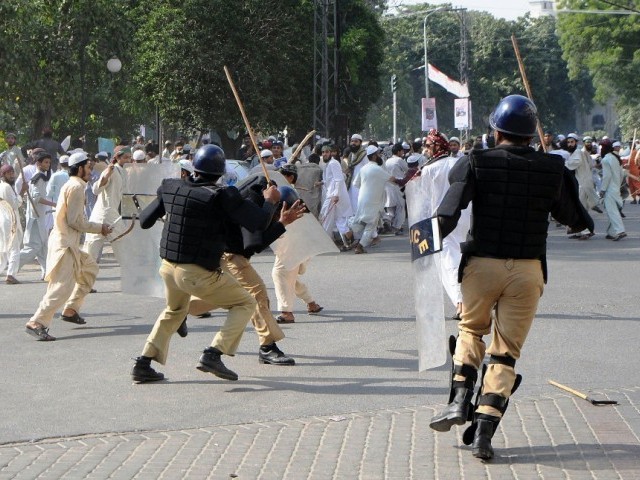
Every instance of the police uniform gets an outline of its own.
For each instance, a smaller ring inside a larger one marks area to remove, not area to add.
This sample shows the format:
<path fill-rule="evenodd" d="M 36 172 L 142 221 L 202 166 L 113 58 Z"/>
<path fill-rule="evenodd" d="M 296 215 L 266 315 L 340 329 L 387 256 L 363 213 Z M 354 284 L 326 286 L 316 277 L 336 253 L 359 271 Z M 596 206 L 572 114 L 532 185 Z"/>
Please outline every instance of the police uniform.
<path fill-rule="evenodd" d="M 251 317 L 251 321 L 258 336 L 261 349 L 259 355 L 259 362 L 264 363 L 283 365 L 295 365 L 294 359 L 286 356 L 278 349 L 274 349 L 275 343 L 285 338 L 271 311 L 268 293 L 263 280 L 250 263 L 250 258 L 255 254 L 260 252 L 286 232 L 283 224 L 278 221 L 273 221 L 265 230 L 257 231 L 253 234 L 239 225 L 231 222 L 226 225 L 226 247 L 221 262 L 223 271 L 230 273 L 257 302 L 256 307 Z M 259 192 L 267 185 L 265 177 L 257 177 L 264 181 L 254 185 L 258 188 L 250 188 L 242 189 L 248 193 L 242 196 L 259 205 L 265 200 Z M 198 315 L 209 311 L 215 307 L 200 298 L 191 298 L 189 310 L 190 315 Z"/>
<path fill-rule="evenodd" d="M 462 290 L 463 307 L 453 359 L 452 387 L 448 406 L 431 420 L 430 427 L 439 431 L 448 431 L 453 424 L 460 425 L 471 419 L 471 401 L 476 380 L 486 352 L 491 356 L 483 377 L 469 438 L 465 438 L 465 443 L 473 441 L 473 455 L 484 460 L 493 456 L 490 440 L 507 406 L 508 399 L 519 383 L 514 368 L 533 320 L 547 278 L 546 257 L 546 242 L 549 212 L 557 220 L 577 230 L 593 229 L 593 222 L 579 201 L 576 181 L 565 167 L 561 157 L 537 152 L 528 146 L 511 145 L 507 142 L 491 149 L 472 151 L 470 155 L 458 161 L 449 174 L 450 187 L 437 211 L 443 238 L 453 231 L 463 210 L 471 201 L 473 222 L 465 243 L 461 244 L 462 258 L 458 275 Z M 503 99 L 493 115 L 505 114 L 506 118 L 492 116 L 493 129 L 521 137 L 532 137 L 536 125 L 535 106 L 525 97 L 511 96 Z M 521 133 L 522 125 L 508 126 L 514 121 L 504 103 L 517 113 L 525 110 L 531 124 Z M 483 337 L 491 332 L 493 323 L 492 344 L 486 349 Z M 497 311 L 492 322 L 492 310 Z"/>
<path fill-rule="evenodd" d="M 218 308 L 229 309 L 226 321 L 202 356 L 198 368 L 229 380 L 237 380 L 237 375 L 224 367 L 219 358 L 221 354 L 234 355 L 247 324 L 255 309 L 256 301 L 235 279 L 221 269 L 220 260 L 225 247 L 225 225 L 230 222 L 238 224 L 252 231 L 268 228 L 276 207 L 271 202 L 265 202 L 262 208 L 243 199 L 236 188 L 215 186 L 215 179 L 200 176 L 195 179 L 165 179 L 159 188 L 157 198 L 141 213 L 140 222 L 142 228 L 149 228 L 159 219 L 166 215 L 160 246 L 161 265 L 160 274 L 164 281 L 167 305 L 158 318 L 147 340 L 141 356 L 137 358 L 132 375 L 135 382 L 162 380 L 163 376 L 149 367 L 150 358 L 164 365 L 167 358 L 170 338 L 179 328 L 187 313 L 191 297 L 195 296 Z M 194 159 L 194 169 L 198 172 L 215 173 L 219 176 L 224 173 L 224 153 L 218 146 L 206 145 L 199 150 Z M 212 151 L 217 163 L 211 172 L 199 169 L 203 155 L 207 157 Z"/>

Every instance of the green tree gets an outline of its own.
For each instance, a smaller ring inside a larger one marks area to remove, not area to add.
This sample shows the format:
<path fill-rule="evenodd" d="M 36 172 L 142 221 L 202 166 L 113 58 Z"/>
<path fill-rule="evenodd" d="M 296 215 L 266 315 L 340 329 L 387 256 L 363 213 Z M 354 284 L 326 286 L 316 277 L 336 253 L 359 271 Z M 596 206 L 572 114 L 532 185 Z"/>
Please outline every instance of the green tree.
<path fill-rule="evenodd" d="M 129 38 L 125 32 L 131 29 L 125 17 L 130 7 L 128 2 L 114 2 L 106 0 L 16 0 L 0 3 L 0 67 L 6 74 L 0 88 L 0 104 L 11 127 L 19 127 L 28 138 L 36 138 L 44 126 L 53 126 L 60 137 L 68 133 L 78 136 L 88 133 L 91 137 L 110 126 L 123 125 L 124 118 L 117 112 L 120 93 L 109 77 L 105 62 L 114 54 L 121 54 L 125 64 Z"/>
<path fill-rule="evenodd" d="M 574 13 L 559 16 L 558 25 L 564 58 L 567 62 L 571 78 L 577 78 L 586 71 L 591 78 L 595 89 L 595 98 L 604 103 L 612 96 L 616 97 L 623 133 L 630 137 L 638 122 L 637 110 L 634 106 L 640 99 L 640 85 L 637 80 L 640 76 L 640 24 L 636 15 L 599 15 Z M 558 8 L 581 9 L 620 10 L 620 7 L 609 5 L 603 2 L 587 0 L 561 0 Z M 628 3 L 637 10 L 640 4 L 637 0 Z"/>

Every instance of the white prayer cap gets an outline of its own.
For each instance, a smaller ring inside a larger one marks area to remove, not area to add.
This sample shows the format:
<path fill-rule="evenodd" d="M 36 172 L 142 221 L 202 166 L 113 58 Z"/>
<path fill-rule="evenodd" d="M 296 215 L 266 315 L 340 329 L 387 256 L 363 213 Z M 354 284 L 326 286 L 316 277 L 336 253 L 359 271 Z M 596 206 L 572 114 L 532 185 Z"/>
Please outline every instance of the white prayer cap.
<path fill-rule="evenodd" d="M 559 141 L 559 142 L 564 140 L 567 138 L 564 135 L 560 134 L 555 138 Z"/>
<path fill-rule="evenodd" d="M 68 163 L 70 168 L 71 167 L 87 160 L 88 156 L 86 152 L 82 151 L 74 153 L 69 157 Z"/>
<path fill-rule="evenodd" d="M 449 139 L 449 142 L 455 142 L 459 144 L 460 145 L 461 143 L 459 138 L 454 136 Z"/>
<path fill-rule="evenodd" d="M 378 147 L 374 145 L 368 145 L 366 149 L 366 155 L 369 156 L 379 151 L 380 150 L 379 147 Z"/>
<path fill-rule="evenodd" d="M 85 151 L 81 148 L 76 148 L 71 150 L 70 149 L 67 153 L 68 155 L 72 155 L 76 153 L 80 153 Z"/>
<path fill-rule="evenodd" d="M 613 148 L 621 147 L 622 146 L 621 142 L 617 141 L 615 141 L 612 145 Z"/>
<path fill-rule="evenodd" d="M 407 158 L 407 163 L 410 164 L 417 164 L 419 163 L 422 156 L 422 155 L 414 153 Z"/>
<path fill-rule="evenodd" d="M 262 158 L 266 158 L 272 156 L 274 156 L 273 155 L 272 151 L 268 149 L 265 149 L 260 152 L 260 157 Z"/>
<path fill-rule="evenodd" d="M 185 170 L 193 174 L 194 172 L 194 168 L 193 164 L 190 160 L 184 159 L 182 159 L 178 161 L 178 165 L 179 164 L 181 169 Z"/>
<path fill-rule="evenodd" d="M 567 138 L 571 138 L 575 140 L 576 140 L 576 142 L 580 140 L 576 133 L 571 133 L 567 135 Z"/>
<path fill-rule="evenodd" d="M 417 143 L 422 143 L 423 139 L 422 141 L 422 138 L 418 137 L 416 139 L 415 137 L 414 143 L 419 142 Z"/>
<path fill-rule="evenodd" d="M 107 152 L 105 151 L 100 151 L 94 156 L 97 158 L 103 159 L 107 159 L 109 156 Z"/>
<path fill-rule="evenodd" d="M 362 141 L 363 139 L 361 135 L 357 134 L 353 134 L 351 137 L 351 141 L 356 140 Z"/>
<path fill-rule="evenodd" d="M 403 142 L 402 144 L 402 148 L 405 150 L 409 150 L 410 148 L 410 146 L 408 142 Z"/>
<path fill-rule="evenodd" d="M 583 138 L 583 142 L 592 142 L 593 140 L 594 139 L 590 136 L 586 136 Z"/>
<path fill-rule="evenodd" d="M 133 161 L 138 162 L 143 161 L 146 157 L 146 155 L 144 151 L 140 150 L 136 150 L 133 154 L 132 157 Z"/>
<path fill-rule="evenodd" d="M 59 163 L 64 164 L 68 164 L 69 162 L 69 155 L 62 155 L 59 160 Z"/>
<path fill-rule="evenodd" d="M 602 140 L 605 140 L 610 138 L 606 135 L 602 137 Z"/>

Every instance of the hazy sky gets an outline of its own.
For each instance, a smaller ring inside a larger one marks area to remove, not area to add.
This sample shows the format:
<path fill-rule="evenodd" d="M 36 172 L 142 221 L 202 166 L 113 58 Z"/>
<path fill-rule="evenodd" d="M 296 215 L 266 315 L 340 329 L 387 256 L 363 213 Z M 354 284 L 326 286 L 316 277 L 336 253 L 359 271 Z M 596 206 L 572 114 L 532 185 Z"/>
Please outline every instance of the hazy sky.
<path fill-rule="evenodd" d="M 523 15 L 530 10 L 530 5 L 528 0 L 450 0 L 446 3 L 450 3 L 455 7 L 463 7 L 472 10 L 479 10 L 486 11 L 497 17 L 500 17 L 512 20 L 517 18 Z M 412 5 L 426 3 L 422 0 L 389 0 L 389 6 Z M 437 0 L 430 0 L 430 4 L 438 4 Z"/>

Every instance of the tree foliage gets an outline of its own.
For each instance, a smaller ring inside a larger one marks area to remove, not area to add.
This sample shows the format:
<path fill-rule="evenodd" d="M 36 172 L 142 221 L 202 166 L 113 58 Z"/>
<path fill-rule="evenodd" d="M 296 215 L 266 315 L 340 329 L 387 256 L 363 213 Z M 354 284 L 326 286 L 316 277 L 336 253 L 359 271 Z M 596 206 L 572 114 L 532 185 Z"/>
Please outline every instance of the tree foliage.
<path fill-rule="evenodd" d="M 577 78 L 587 71 L 593 82 L 596 98 L 604 103 L 611 95 L 618 98 L 617 106 L 621 114 L 620 119 L 623 130 L 627 135 L 631 134 L 639 119 L 635 106 L 640 100 L 640 38 L 640 23 L 637 15 L 617 15 L 572 13 L 559 16 L 558 27 L 564 58 L 568 63 L 570 77 Z M 620 7 L 593 0 L 561 0 L 557 8 L 581 9 L 620 10 Z M 634 0 L 626 3 L 636 10 L 640 9 L 640 1 Z M 624 5 L 625 1 L 615 2 Z"/>
<path fill-rule="evenodd" d="M 570 82 L 555 29 L 555 20 L 551 17 L 533 18 L 526 16 L 514 21 L 496 18 L 486 12 L 466 12 L 466 21 L 468 32 L 468 78 L 473 110 L 473 132 L 483 133 L 488 126 L 488 117 L 500 98 L 513 93 L 525 94 L 510 37 L 513 32 L 516 36 L 536 104 L 545 127 L 566 131 L 575 129 L 575 111 L 589 106 L 591 98 L 589 79 L 582 76 Z M 420 135 L 420 98 L 424 97 L 424 69 L 423 25 L 424 13 L 432 5 L 424 4 L 405 10 L 404 14 L 421 10 L 421 14 L 386 18 L 384 24 L 388 40 L 385 45 L 385 70 L 380 80 L 384 93 L 369 115 L 367 123 L 372 127 L 369 133 L 380 138 L 390 138 L 391 112 L 391 95 L 388 78 L 394 73 L 398 76 L 398 118 L 399 134 L 408 139 Z M 460 13 L 442 11 L 429 16 L 427 25 L 428 61 L 453 79 L 460 80 Z M 455 97 L 430 81 L 430 96 L 435 96 L 440 129 L 448 133 L 454 133 L 453 102 Z"/>

